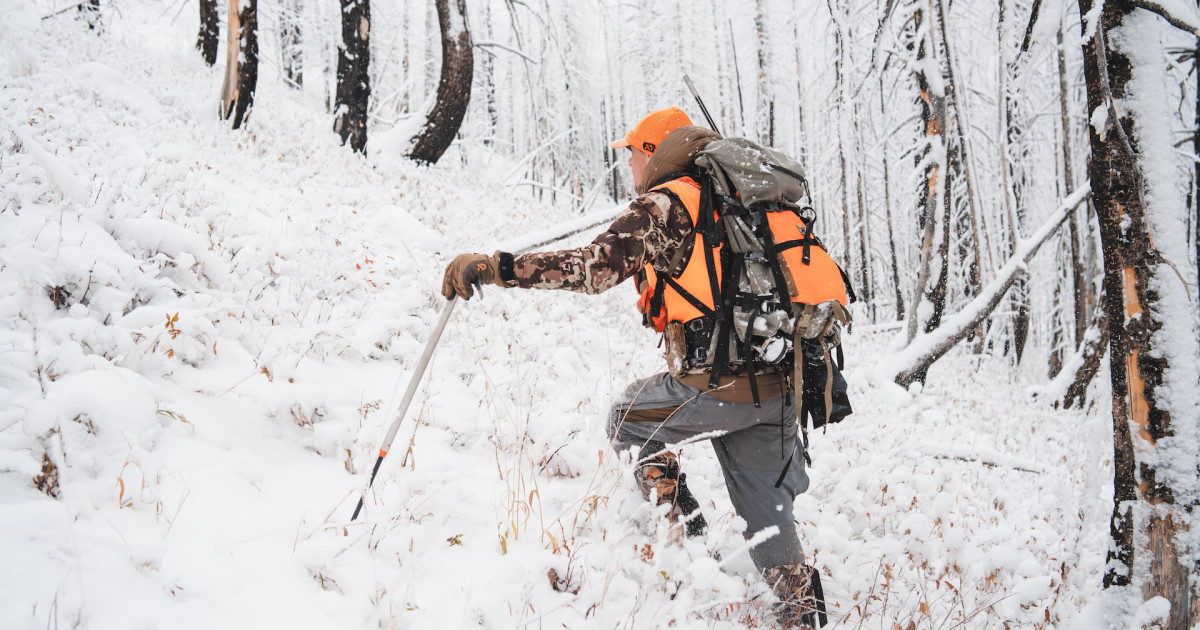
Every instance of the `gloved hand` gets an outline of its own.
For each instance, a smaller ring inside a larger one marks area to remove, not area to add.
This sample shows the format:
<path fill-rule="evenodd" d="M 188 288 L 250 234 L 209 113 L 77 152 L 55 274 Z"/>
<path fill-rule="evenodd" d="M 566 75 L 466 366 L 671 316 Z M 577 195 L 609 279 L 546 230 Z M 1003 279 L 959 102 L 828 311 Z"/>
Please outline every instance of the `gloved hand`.
<path fill-rule="evenodd" d="M 455 295 L 468 301 L 473 296 L 477 287 L 482 294 L 482 283 L 492 283 L 502 287 L 507 287 L 499 277 L 499 264 L 498 259 L 501 252 L 497 252 L 490 257 L 482 254 L 462 254 L 455 257 L 448 265 L 443 278 L 442 293 L 447 300 L 453 299 Z"/>

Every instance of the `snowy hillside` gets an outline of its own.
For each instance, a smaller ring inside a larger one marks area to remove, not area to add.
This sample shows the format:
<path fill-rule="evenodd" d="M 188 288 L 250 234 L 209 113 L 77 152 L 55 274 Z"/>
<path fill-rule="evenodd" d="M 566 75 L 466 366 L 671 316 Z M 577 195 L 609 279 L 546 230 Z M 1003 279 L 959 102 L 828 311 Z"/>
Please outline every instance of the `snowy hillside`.
<path fill-rule="evenodd" d="M 445 302 L 438 293 L 443 266 L 457 252 L 494 250 L 579 217 L 503 183 L 513 165 L 480 146 L 456 144 L 435 168 L 416 167 L 378 145 L 365 159 L 340 145 L 321 102 L 300 97 L 277 81 L 262 80 L 248 128 L 234 133 L 214 115 L 221 76 L 191 49 L 195 26 L 164 5 L 123 3 L 100 38 L 68 15 L 46 21 L 25 1 L 0 0 L 0 494 L 0 628 L 740 628 L 766 625 L 769 590 L 753 570 L 713 453 L 706 443 L 683 447 L 684 468 L 712 528 L 704 539 L 676 543 L 604 436 L 607 407 L 627 381 L 662 369 L 656 335 L 641 328 L 628 286 L 598 297 L 485 288 L 483 299 L 460 304 L 358 521 L 349 521 L 399 396 Z M 1107 409 L 1065 413 L 1029 398 L 1042 368 L 1017 381 L 991 359 L 957 350 L 932 368 L 927 389 L 908 391 L 867 377 L 895 330 L 859 327 L 845 340 L 854 416 L 812 437 L 813 487 L 796 502 L 805 547 L 823 572 L 836 628 L 1094 627 L 1086 606 L 1100 588 L 1111 503 Z"/>

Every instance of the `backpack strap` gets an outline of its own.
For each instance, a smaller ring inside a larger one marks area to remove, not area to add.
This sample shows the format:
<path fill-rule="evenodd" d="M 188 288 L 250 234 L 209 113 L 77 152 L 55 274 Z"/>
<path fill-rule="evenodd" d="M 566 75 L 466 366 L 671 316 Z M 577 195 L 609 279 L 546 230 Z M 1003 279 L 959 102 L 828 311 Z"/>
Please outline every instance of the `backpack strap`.
<path fill-rule="evenodd" d="M 833 315 L 829 319 L 818 338 L 823 351 L 826 368 L 826 379 L 824 391 L 824 399 L 825 419 L 823 426 L 827 430 L 833 407 L 832 401 L 833 371 L 834 364 L 831 358 L 830 346 L 826 340 L 826 336 L 832 328 L 836 320 L 848 325 L 850 318 L 850 314 L 841 304 L 835 301 L 833 305 Z M 840 364 L 841 361 L 841 347 L 840 343 L 836 346 Z"/>
<path fill-rule="evenodd" d="M 712 363 L 709 387 L 713 389 L 718 388 L 720 375 L 728 369 L 729 361 L 729 337 L 733 327 L 733 308 L 724 306 L 732 304 L 733 295 L 736 290 L 737 279 L 740 275 L 743 264 L 743 257 L 729 255 L 726 248 L 722 249 L 722 260 L 725 265 L 724 283 L 722 297 L 721 316 L 717 318 L 717 323 L 714 333 L 716 344 L 715 354 Z"/>
<path fill-rule="evenodd" d="M 853 303 L 859 301 L 854 290 L 851 280 L 844 270 L 835 262 L 847 290 L 849 303 Z"/>
<path fill-rule="evenodd" d="M 743 360 L 747 369 L 748 379 L 753 401 L 755 408 L 761 408 L 760 398 L 756 380 L 755 373 L 757 367 L 755 359 L 751 341 L 753 334 L 753 326 L 760 313 L 758 308 L 753 308 L 747 321 L 747 325 L 743 347 Z"/>
<path fill-rule="evenodd" d="M 689 292 L 672 277 L 668 275 L 665 278 L 665 284 L 670 286 L 674 290 L 691 305 L 706 316 L 714 314 L 714 311 Z"/>
<path fill-rule="evenodd" d="M 771 230 L 766 225 L 765 219 L 761 228 L 762 233 L 760 237 L 763 241 L 765 253 L 769 266 L 774 277 L 775 291 L 782 305 L 791 303 L 790 286 L 780 264 L 779 252 L 783 250 L 776 247 Z"/>
<path fill-rule="evenodd" d="M 802 331 L 806 329 L 812 318 L 815 307 L 810 304 L 805 304 L 797 319 L 793 334 L 793 389 L 795 396 L 795 411 L 801 430 L 805 432 L 805 443 L 807 447 L 807 432 L 802 402 L 804 389 L 803 366 L 804 360 Z"/>

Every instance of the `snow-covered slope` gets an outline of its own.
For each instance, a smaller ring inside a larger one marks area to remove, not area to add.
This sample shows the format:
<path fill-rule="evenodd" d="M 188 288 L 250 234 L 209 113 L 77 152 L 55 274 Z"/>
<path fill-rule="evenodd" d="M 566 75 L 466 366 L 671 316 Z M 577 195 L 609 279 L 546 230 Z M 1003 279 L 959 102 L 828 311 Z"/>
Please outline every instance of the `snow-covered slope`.
<path fill-rule="evenodd" d="M 195 25 L 156 5 L 122 4 L 99 37 L 69 15 L 38 21 L 50 7 L 4 0 L 0 9 L 0 315 L 0 628 L 739 627 L 764 624 L 767 588 L 753 571 L 711 450 L 703 443 L 682 449 L 689 480 L 713 526 L 705 540 L 679 543 L 640 496 L 603 434 L 608 405 L 628 380 L 661 369 L 655 337 L 640 327 L 626 286 L 599 297 L 486 289 L 483 300 L 460 305 L 359 520 L 349 521 L 394 406 L 444 302 L 437 292 L 444 263 L 459 251 L 485 251 L 577 218 L 502 185 L 510 164 L 477 146 L 457 147 L 435 168 L 419 168 L 378 150 L 365 159 L 338 145 L 322 106 L 263 74 L 249 127 L 232 132 L 214 115 L 221 70 L 206 68 L 191 46 Z M 929 388 L 911 393 L 866 377 L 889 338 L 861 327 L 846 339 L 854 417 L 813 437 L 813 487 L 797 504 L 806 546 L 824 571 L 834 619 L 846 627 L 1056 627 L 1075 618 L 1099 585 L 1110 499 L 1105 409 L 1067 414 L 1028 400 L 1023 389 L 1039 378 L 1016 379 L 989 359 L 954 353 L 932 369 Z"/>

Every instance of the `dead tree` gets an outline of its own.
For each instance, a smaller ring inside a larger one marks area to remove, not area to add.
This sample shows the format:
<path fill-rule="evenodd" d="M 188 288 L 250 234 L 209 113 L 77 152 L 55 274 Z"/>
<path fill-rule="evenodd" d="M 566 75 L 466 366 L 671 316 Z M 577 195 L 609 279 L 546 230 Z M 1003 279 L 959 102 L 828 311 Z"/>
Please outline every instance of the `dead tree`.
<path fill-rule="evenodd" d="M 990 315 L 1024 271 L 1025 267 L 1045 241 L 1058 229 L 1075 207 L 1084 202 L 1090 190 L 1086 185 L 1070 195 L 1063 204 L 1037 232 L 1027 239 L 1018 242 L 1010 259 L 998 270 L 994 279 L 986 285 L 979 294 L 959 311 L 946 319 L 946 323 L 913 339 L 905 348 L 889 355 L 879 362 L 882 375 L 902 386 L 918 381 L 936 361 L 957 344 L 968 337 L 974 329 Z"/>
<path fill-rule="evenodd" d="M 367 124 L 370 93 L 369 67 L 370 57 L 369 37 L 370 31 L 370 13 L 369 0 L 341 0 L 342 41 L 338 56 L 334 130 L 341 138 L 344 145 L 347 141 L 355 152 L 364 153 L 367 141 Z"/>
<path fill-rule="evenodd" d="M 436 0 L 436 4 L 442 44 L 442 66 L 435 104 L 424 126 L 415 139 L 407 157 L 418 162 L 431 164 L 436 163 L 453 141 L 460 127 L 470 100 L 473 75 L 473 45 L 466 19 L 465 0 Z"/>
<path fill-rule="evenodd" d="M 948 176 L 949 163 L 946 136 L 946 88 L 937 59 L 937 47 L 934 33 L 933 16 L 918 4 L 914 12 L 911 38 L 906 47 L 914 54 L 914 77 L 917 83 L 924 147 L 916 158 L 916 165 L 924 170 L 916 192 L 921 239 L 918 278 L 907 324 L 907 338 L 910 343 L 917 335 L 921 311 L 919 307 L 922 299 L 929 299 L 934 307 L 927 322 L 927 332 L 937 325 L 945 306 L 945 300 L 937 297 L 944 288 L 946 270 L 944 258 L 938 263 L 941 275 L 934 277 L 933 267 L 936 254 L 934 249 L 938 229 L 949 230 L 938 221 L 939 204 L 949 188 L 943 186 Z M 924 373 L 913 376 L 917 380 L 923 380 Z M 934 283 L 931 292 L 927 295 L 931 279 Z M 939 250 L 944 257 L 945 253 L 939 245 Z"/>
<path fill-rule="evenodd" d="M 1095 191 L 1095 203 L 1103 249 L 1105 305 L 1109 335 L 1114 437 L 1114 505 L 1110 526 L 1111 542 L 1103 585 L 1115 596 L 1147 600 L 1160 595 L 1172 604 L 1162 627 L 1171 630 L 1193 629 L 1198 606 L 1194 542 L 1196 494 L 1192 488 L 1200 462 L 1192 436 L 1197 430 L 1194 360 L 1197 350 L 1191 328 L 1196 313 L 1195 298 L 1177 284 L 1183 280 L 1170 261 L 1184 258 L 1188 251 L 1171 234 L 1155 233 L 1153 218 L 1170 223 L 1182 209 L 1163 202 L 1147 204 L 1141 154 L 1172 149 L 1153 145 L 1140 146 L 1139 124 L 1130 108 L 1115 105 L 1128 98 L 1135 67 L 1130 57 L 1112 42 L 1113 32 L 1132 19 L 1156 19 L 1134 9 L 1156 3 L 1129 0 L 1105 1 L 1093 34 L 1085 40 L 1083 54 L 1089 112 L 1098 112 L 1089 130 L 1091 157 L 1088 169 Z M 1091 12 L 1095 0 L 1079 0 L 1081 15 Z M 1184 311 L 1190 320 L 1181 335 L 1178 323 Z M 1154 8 L 1171 21 L 1170 13 L 1157 4 Z M 1127 612 L 1141 603 L 1125 600 Z"/>
<path fill-rule="evenodd" d="M 256 0 L 246 0 L 246 5 L 239 10 L 239 0 L 229 0 L 229 21 L 227 53 L 227 63 L 222 92 L 222 117 L 226 119 L 233 118 L 232 127 L 237 130 L 248 119 L 252 107 L 257 80 L 258 56 Z"/>
<path fill-rule="evenodd" d="M 196 46 L 201 52 L 205 63 L 209 66 L 215 65 L 217 59 L 219 44 L 219 15 L 217 0 L 199 0 L 199 29 Z"/>

